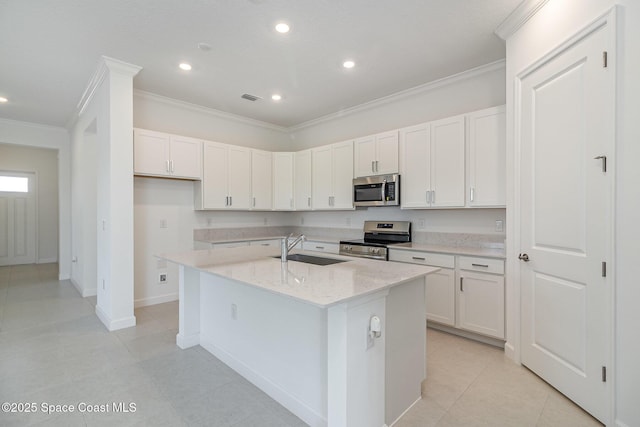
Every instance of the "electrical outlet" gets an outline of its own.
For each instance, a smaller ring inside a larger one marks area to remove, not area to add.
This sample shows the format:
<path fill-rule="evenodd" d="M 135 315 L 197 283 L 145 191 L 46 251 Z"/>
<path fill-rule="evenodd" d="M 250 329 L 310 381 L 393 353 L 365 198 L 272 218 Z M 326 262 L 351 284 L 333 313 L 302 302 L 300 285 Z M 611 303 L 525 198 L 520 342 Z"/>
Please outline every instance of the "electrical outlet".
<path fill-rule="evenodd" d="M 237 320 L 237 305 L 234 303 L 232 303 L 231 306 L 231 317 L 233 320 Z"/>
<path fill-rule="evenodd" d="M 426 220 L 424 218 L 420 218 L 419 220 L 418 218 L 418 227 L 419 229 L 423 229 L 426 228 Z"/>
<path fill-rule="evenodd" d="M 306 218 L 302 217 L 300 219 L 300 224 L 303 225 L 304 225 L 305 221 L 305 219 Z"/>
<path fill-rule="evenodd" d="M 167 281 L 167 273 L 159 273 L 158 280 L 159 283 L 166 283 Z"/>
<path fill-rule="evenodd" d="M 504 230 L 504 224 L 502 220 L 496 220 L 495 223 L 495 231 L 498 232 L 503 232 Z"/>
<path fill-rule="evenodd" d="M 213 223 L 213 218 L 207 218 L 207 226 L 211 226 Z"/>
<path fill-rule="evenodd" d="M 264 225 L 268 225 L 268 218 L 266 217 L 263 218 L 263 223 Z"/>
<path fill-rule="evenodd" d="M 166 229 L 167 227 L 167 220 L 165 219 L 161 219 L 160 222 L 160 228 L 162 229 Z"/>

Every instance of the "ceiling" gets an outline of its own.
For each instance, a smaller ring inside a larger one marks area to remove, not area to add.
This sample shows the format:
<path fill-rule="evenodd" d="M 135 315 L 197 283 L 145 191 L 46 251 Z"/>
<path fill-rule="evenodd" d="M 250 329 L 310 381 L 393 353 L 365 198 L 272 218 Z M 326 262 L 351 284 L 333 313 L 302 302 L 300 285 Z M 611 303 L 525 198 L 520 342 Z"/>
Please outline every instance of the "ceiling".
<path fill-rule="evenodd" d="M 293 126 L 410 88 L 504 58 L 506 46 L 492 31 L 520 4 L 519 0 L 113 0 L 0 0 L 0 95 L 10 101 L 0 105 L 0 117 L 63 127 L 69 120 L 103 54 L 144 68 L 134 79 L 133 88 L 285 127 Z M 290 25 L 291 31 L 285 35 L 275 32 L 274 25 L 283 21 Z M 253 103 L 240 98 L 245 92 L 264 98 Z M 194 68 L 188 72 L 177 68 L 180 62 L 189 62 Z M 357 63 L 351 70 L 341 67 L 346 58 Z M 280 93 L 284 98 L 277 102 L 270 99 L 273 93 Z M 207 43 L 211 49 L 203 52 L 197 43 Z"/>

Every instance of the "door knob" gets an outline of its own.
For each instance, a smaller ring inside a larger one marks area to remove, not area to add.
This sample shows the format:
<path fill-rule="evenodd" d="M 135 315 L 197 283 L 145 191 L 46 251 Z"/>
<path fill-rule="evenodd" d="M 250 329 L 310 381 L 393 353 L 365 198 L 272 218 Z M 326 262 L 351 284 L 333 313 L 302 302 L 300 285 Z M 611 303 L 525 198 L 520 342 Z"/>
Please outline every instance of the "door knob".
<path fill-rule="evenodd" d="M 519 259 L 525 262 L 529 262 L 530 260 L 528 254 L 524 253 L 525 254 L 521 253 L 518 257 Z"/>

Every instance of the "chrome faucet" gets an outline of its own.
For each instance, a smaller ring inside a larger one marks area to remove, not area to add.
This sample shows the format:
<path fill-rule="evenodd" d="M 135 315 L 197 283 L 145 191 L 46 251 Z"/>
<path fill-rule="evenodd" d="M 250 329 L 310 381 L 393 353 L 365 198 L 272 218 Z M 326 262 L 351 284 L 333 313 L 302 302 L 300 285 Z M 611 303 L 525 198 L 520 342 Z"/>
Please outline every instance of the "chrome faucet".
<path fill-rule="evenodd" d="M 293 238 L 293 233 L 287 237 L 283 237 L 281 240 L 281 260 L 283 263 L 287 261 L 288 254 L 298 243 L 306 240 L 305 234 L 302 234 L 297 237 L 289 244 L 289 238 Z"/>

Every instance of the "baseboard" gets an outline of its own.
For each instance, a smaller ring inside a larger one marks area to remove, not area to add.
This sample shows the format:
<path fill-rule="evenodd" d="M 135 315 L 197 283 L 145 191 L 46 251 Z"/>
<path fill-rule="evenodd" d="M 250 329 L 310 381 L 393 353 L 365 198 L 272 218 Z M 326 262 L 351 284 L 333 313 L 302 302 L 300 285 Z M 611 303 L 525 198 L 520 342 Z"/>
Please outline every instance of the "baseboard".
<path fill-rule="evenodd" d="M 422 400 L 422 397 L 421 396 L 417 398 L 415 402 L 410 405 L 400 416 L 389 425 L 389 427 L 392 427 L 406 414 L 420 401 Z"/>
<path fill-rule="evenodd" d="M 97 316 L 109 331 L 114 331 L 134 326 L 136 325 L 136 320 L 135 316 L 132 316 L 113 320 L 102 310 L 100 306 L 96 305 L 95 311 Z"/>
<path fill-rule="evenodd" d="M 57 257 L 54 257 L 50 258 L 42 258 L 37 260 L 36 263 L 37 264 L 45 264 L 54 263 L 58 263 L 58 261 Z"/>
<path fill-rule="evenodd" d="M 178 292 L 153 297 L 143 298 L 134 300 L 134 306 L 135 308 L 153 305 L 174 301 L 178 300 Z"/>
<path fill-rule="evenodd" d="M 81 296 L 83 294 L 83 290 L 81 285 L 75 280 L 75 279 L 71 278 L 69 279 L 71 283 L 76 289 Z"/>
<path fill-rule="evenodd" d="M 466 331 L 445 325 L 439 324 L 434 322 L 428 321 L 427 323 L 427 327 L 463 337 L 469 339 L 473 340 L 504 349 L 505 347 L 505 341 L 498 339 L 471 332 Z"/>
<path fill-rule="evenodd" d="M 504 348 L 505 352 L 505 356 L 507 357 L 514 362 L 519 363 L 519 361 L 516 361 L 515 348 L 511 343 L 507 342 L 506 341 Z"/>
<path fill-rule="evenodd" d="M 200 333 L 189 335 L 190 336 L 181 335 L 179 332 L 176 336 L 176 342 L 177 346 L 183 349 L 189 348 L 200 344 Z"/>
<path fill-rule="evenodd" d="M 239 360 L 229 353 L 213 344 L 210 340 L 205 337 L 201 337 L 200 341 L 200 345 L 257 387 L 312 427 L 319 427 L 327 425 L 327 420 L 311 408 L 283 389 Z"/>
<path fill-rule="evenodd" d="M 78 283 L 75 279 L 71 278 L 69 279 L 73 285 L 76 289 L 81 295 L 84 298 L 97 295 L 97 288 L 88 289 L 84 289 L 81 284 Z"/>

